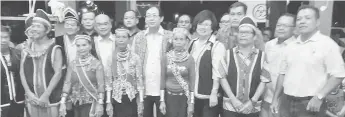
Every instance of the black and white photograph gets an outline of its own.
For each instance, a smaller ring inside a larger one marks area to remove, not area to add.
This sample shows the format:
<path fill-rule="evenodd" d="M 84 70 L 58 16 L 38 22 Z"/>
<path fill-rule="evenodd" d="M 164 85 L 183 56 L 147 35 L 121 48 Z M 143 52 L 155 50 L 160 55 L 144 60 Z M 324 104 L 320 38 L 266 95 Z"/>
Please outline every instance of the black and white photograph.
<path fill-rule="evenodd" d="M 210 0 L 152 0 L 148 1 L 138 0 L 0 0 L 1 8 L 0 59 L 1 63 L 0 92 L 0 117 L 345 117 L 345 1 L 337 0 Z"/>

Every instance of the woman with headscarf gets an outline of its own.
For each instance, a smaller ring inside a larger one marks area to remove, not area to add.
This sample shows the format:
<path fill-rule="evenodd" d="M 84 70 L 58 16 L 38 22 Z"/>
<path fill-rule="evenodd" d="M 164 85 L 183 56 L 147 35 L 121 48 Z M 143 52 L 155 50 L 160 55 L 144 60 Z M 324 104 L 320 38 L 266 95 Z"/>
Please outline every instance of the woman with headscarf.
<path fill-rule="evenodd" d="M 92 44 L 91 37 L 87 35 L 76 35 L 74 43 L 77 50 L 77 54 L 75 59 L 70 62 L 67 70 L 66 79 L 64 84 L 62 98 L 60 102 L 61 103 L 60 108 L 60 116 L 66 116 L 66 101 L 73 104 L 74 117 L 101 117 L 103 114 L 104 86 L 104 80 L 103 67 L 100 61 L 94 57 L 91 53 Z"/>
<path fill-rule="evenodd" d="M 193 113 L 194 109 L 194 93 L 195 71 L 195 65 L 193 57 L 189 54 L 186 47 L 187 47 L 189 41 L 188 37 L 189 33 L 187 29 L 183 28 L 175 28 L 173 32 L 173 40 L 172 38 L 173 49 L 168 52 L 164 58 L 167 67 L 166 72 L 166 77 L 162 78 L 161 83 L 161 90 L 165 91 L 166 100 L 160 104 L 160 109 L 162 113 L 166 113 L 166 117 L 187 117 L 191 117 Z M 160 98 L 165 98 L 162 94 Z"/>
<path fill-rule="evenodd" d="M 111 97 L 115 100 L 111 101 L 111 99 L 107 99 L 107 109 L 112 108 L 114 110 L 107 110 L 109 116 L 112 117 L 141 117 L 143 113 L 144 89 L 142 74 L 141 60 L 138 55 L 131 51 L 130 47 L 130 43 L 129 30 L 123 27 L 122 27 L 115 30 L 116 48 L 116 52 L 113 58 L 112 68 L 114 76 L 111 82 L 112 86 L 112 93 Z"/>

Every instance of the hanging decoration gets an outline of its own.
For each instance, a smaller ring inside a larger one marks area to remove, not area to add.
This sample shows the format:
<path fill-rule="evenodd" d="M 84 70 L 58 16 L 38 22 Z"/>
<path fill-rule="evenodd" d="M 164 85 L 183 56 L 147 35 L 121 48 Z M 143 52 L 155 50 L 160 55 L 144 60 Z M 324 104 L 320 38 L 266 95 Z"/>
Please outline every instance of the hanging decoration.
<path fill-rule="evenodd" d="M 61 22 L 63 21 L 63 16 L 64 16 L 63 12 L 66 7 L 66 5 L 64 3 L 60 2 L 57 0 L 50 0 L 48 4 L 48 6 L 52 7 L 51 8 L 52 14 L 52 16 L 56 16 L 58 17 L 58 21 Z"/>
<path fill-rule="evenodd" d="M 81 15 L 81 13 L 88 12 L 95 12 L 97 15 L 99 12 L 99 10 L 97 4 L 96 4 L 91 0 L 86 0 L 88 1 L 84 1 L 80 2 L 80 7 L 78 8 L 80 8 L 78 12 L 78 15 Z"/>
<path fill-rule="evenodd" d="M 145 16 L 145 12 L 151 7 L 153 6 L 157 6 L 160 7 L 160 2 L 158 1 L 159 2 L 155 1 L 148 1 L 150 2 L 144 1 L 137 1 L 136 5 L 138 13 L 139 13 L 139 17 L 143 17 Z"/>

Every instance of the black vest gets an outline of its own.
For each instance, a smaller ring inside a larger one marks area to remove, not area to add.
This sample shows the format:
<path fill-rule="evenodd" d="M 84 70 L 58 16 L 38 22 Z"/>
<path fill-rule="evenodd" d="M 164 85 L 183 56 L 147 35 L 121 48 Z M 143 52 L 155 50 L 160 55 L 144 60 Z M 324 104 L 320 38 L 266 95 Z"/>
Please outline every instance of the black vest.
<path fill-rule="evenodd" d="M 200 64 L 198 69 L 200 73 L 195 75 L 199 75 L 199 81 L 197 85 L 198 85 L 198 93 L 204 95 L 210 95 L 212 90 L 213 85 L 212 72 L 212 52 L 213 47 L 214 43 L 210 41 L 206 42 L 208 43 L 212 43 L 210 44 L 211 48 L 210 50 L 205 50 L 205 51 L 202 56 L 200 60 Z M 195 39 L 191 44 L 191 45 L 188 51 L 191 52 L 193 45 L 195 41 Z"/>
<path fill-rule="evenodd" d="M 22 85 L 19 72 L 20 64 L 20 51 L 18 51 L 12 48 L 10 48 L 10 56 L 11 66 L 7 66 L 7 70 L 13 73 L 13 82 L 15 89 L 15 91 L 14 91 L 16 95 L 15 100 L 10 100 L 9 84 L 8 83 L 7 78 L 5 67 L 1 62 L 1 104 L 13 103 L 24 100 L 24 94 L 25 92 Z M 3 62 L 7 64 L 8 64 L 6 60 L 6 59 L 1 56 L 2 57 L 4 61 Z"/>
<path fill-rule="evenodd" d="M 235 60 L 235 56 L 233 50 L 235 49 L 230 49 L 230 61 L 229 65 L 228 70 L 227 80 L 230 86 L 231 90 L 234 94 L 236 97 L 237 93 L 237 83 L 238 73 Z M 261 75 L 261 67 L 262 51 L 258 51 L 260 52 L 258 53 L 256 63 L 254 63 L 254 67 L 252 73 L 252 78 L 250 89 L 249 96 L 250 98 L 255 95 L 256 90 L 259 85 L 261 81 L 260 77 Z M 228 98 L 228 96 L 225 92 L 224 95 L 224 96 Z"/>

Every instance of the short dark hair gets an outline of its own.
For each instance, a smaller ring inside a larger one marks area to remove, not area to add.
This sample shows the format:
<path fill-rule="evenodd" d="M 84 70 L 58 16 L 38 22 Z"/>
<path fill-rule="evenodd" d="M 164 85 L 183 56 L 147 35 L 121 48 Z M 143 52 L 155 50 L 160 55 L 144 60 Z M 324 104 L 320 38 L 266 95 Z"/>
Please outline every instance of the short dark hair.
<path fill-rule="evenodd" d="M 80 23 L 82 19 L 84 14 L 89 13 L 93 13 L 95 17 L 99 14 L 95 14 L 97 13 L 93 11 L 87 11 L 85 12 L 81 12 L 79 17 L 80 21 Z"/>
<path fill-rule="evenodd" d="M 148 9 L 154 8 L 157 8 L 159 12 L 159 16 L 162 17 L 164 17 L 164 14 L 160 7 L 156 5 L 152 6 Z"/>
<path fill-rule="evenodd" d="M 215 31 L 217 27 L 218 23 L 217 24 L 217 20 L 214 13 L 209 10 L 204 10 L 200 12 L 196 15 L 194 20 L 192 24 L 193 27 L 193 31 L 195 31 L 197 25 L 200 23 L 204 22 L 206 20 L 211 20 L 212 24 L 211 28 L 212 28 L 213 31 Z"/>
<path fill-rule="evenodd" d="M 136 18 L 138 18 L 138 16 L 139 16 L 137 11 L 135 10 L 128 10 L 124 13 L 131 12 L 133 12 L 134 13 Z"/>
<path fill-rule="evenodd" d="M 284 17 L 282 16 L 289 17 L 293 18 L 293 24 L 295 27 L 296 23 L 296 15 L 290 13 L 286 13 L 282 15 L 278 18 Z"/>
<path fill-rule="evenodd" d="M 191 24 L 193 20 L 192 16 L 191 16 L 187 14 L 184 14 L 180 15 L 177 19 L 177 21 L 181 18 L 179 17 L 186 16 L 190 18 L 190 20 Z"/>
<path fill-rule="evenodd" d="M 297 14 L 298 14 L 298 12 L 302 11 L 300 10 L 308 9 L 313 10 L 315 12 L 315 16 L 318 20 L 320 17 L 320 13 L 319 9 L 314 6 L 308 5 L 303 5 L 299 7 Z"/>
<path fill-rule="evenodd" d="M 242 2 L 236 2 L 231 5 L 230 6 L 228 10 L 230 14 L 230 9 L 233 8 L 239 7 L 243 7 L 244 12 L 246 15 L 247 11 L 247 5 Z"/>
<path fill-rule="evenodd" d="M 10 34 L 12 33 L 10 32 L 12 32 L 10 27 L 9 26 L 5 26 L 1 25 L 1 32 L 6 32 Z"/>

